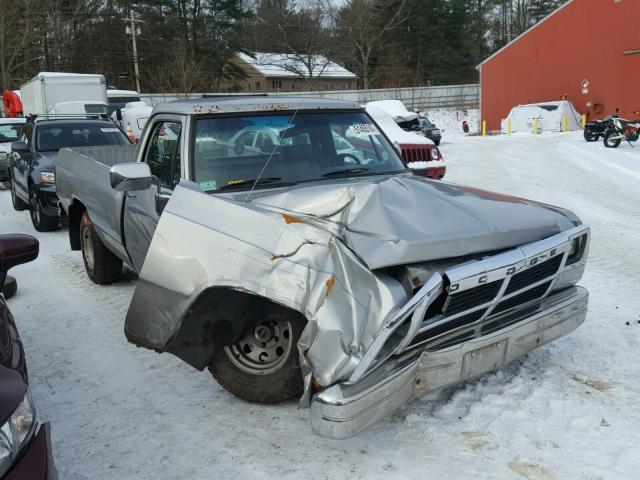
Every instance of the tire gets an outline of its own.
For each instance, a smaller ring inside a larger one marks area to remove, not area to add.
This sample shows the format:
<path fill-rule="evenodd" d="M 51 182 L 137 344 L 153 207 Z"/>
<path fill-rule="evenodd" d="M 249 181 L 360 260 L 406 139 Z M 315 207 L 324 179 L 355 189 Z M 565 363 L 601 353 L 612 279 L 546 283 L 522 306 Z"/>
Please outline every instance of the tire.
<path fill-rule="evenodd" d="M 28 204 L 21 199 L 17 197 L 17 193 L 15 189 L 15 184 L 11 178 L 9 178 L 10 190 L 12 203 L 14 210 L 19 211 L 23 211 L 28 209 Z"/>
<path fill-rule="evenodd" d="M 613 134 L 617 134 L 617 132 L 614 132 L 610 130 L 609 130 L 605 133 L 604 138 L 604 143 L 605 147 L 610 148 L 617 148 L 621 143 L 622 139 L 618 139 L 612 140 L 610 138 Z"/>
<path fill-rule="evenodd" d="M 6 276 L 2 290 L 5 299 L 8 299 L 14 296 L 17 291 L 17 282 L 15 278 L 11 276 Z"/>
<path fill-rule="evenodd" d="M 596 142 L 599 138 L 600 137 L 594 130 L 587 128 L 585 128 L 583 132 L 584 137 L 587 142 Z"/>
<path fill-rule="evenodd" d="M 221 386 L 234 395 L 246 401 L 260 403 L 276 403 L 300 396 L 304 392 L 298 354 L 297 343 L 306 323 L 297 312 L 289 311 L 275 305 L 264 312 L 264 322 L 253 328 L 236 344 L 225 347 L 218 352 L 209 368 L 214 377 Z M 273 358 L 274 362 L 258 363 L 255 357 L 264 355 L 265 351 Z M 265 339 L 266 348 L 261 348 L 258 339 Z M 278 347 L 283 348 L 282 354 L 277 356 Z M 252 346 L 251 353 L 247 352 L 246 345 Z"/>
<path fill-rule="evenodd" d="M 102 285 L 112 283 L 120 279 L 122 272 L 122 260 L 114 254 L 106 247 L 97 234 L 87 212 L 84 212 L 82 217 L 79 231 L 81 248 L 84 265 L 88 276 L 94 283 Z"/>
<path fill-rule="evenodd" d="M 29 186 L 29 210 L 32 223 L 35 229 L 40 232 L 45 232 L 57 230 L 59 226 L 59 217 L 55 215 L 55 217 L 47 215 L 43 212 L 37 195 L 37 191 L 34 185 Z"/>

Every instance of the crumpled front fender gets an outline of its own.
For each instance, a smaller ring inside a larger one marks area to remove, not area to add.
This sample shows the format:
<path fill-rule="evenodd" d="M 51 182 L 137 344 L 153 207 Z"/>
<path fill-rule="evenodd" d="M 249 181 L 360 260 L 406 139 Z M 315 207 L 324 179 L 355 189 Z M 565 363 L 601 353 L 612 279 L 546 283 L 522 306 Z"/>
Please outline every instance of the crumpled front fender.
<path fill-rule="evenodd" d="M 128 339 L 134 343 L 162 352 L 182 327 L 190 308 L 201 293 L 212 287 L 226 287 L 260 296 L 299 312 L 309 321 L 298 345 L 307 386 L 311 376 L 322 386 L 327 386 L 349 377 L 380 329 L 384 318 L 392 309 L 406 301 L 406 293 L 400 284 L 385 274 L 371 272 L 357 256 L 343 244 L 335 228 L 322 228 L 322 221 L 315 221 L 315 217 L 300 215 L 247 202 L 242 203 L 211 195 L 180 185 L 175 190 L 163 213 L 152 241 L 127 315 L 125 330 Z"/>

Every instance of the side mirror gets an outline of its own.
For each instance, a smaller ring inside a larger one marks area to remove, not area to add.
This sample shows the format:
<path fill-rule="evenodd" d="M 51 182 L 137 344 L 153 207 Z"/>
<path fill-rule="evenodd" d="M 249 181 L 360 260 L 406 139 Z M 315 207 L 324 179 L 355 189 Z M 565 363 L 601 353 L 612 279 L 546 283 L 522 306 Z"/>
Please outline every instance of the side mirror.
<path fill-rule="evenodd" d="M 152 175 L 148 164 L 141 162 L 135 162 L 131 163 L 123 163 L 115 165 L 110 169 L 110 181 L 112 188 L 118 191 L 137 191 L 146 190 L 150 188 L 152 184 Z"/>
<path fill-rule="evenodd" d="M 115 112 L 116 116 L 116 118 L 118 121 L 122 121 L 122 112 L 120 108 L 116 108 Z"/>
<path fill-rule="evenodd" d="M 25 153 L 30 152 L 30 150 L 28 146 L 23 142 L 19 141 L 17 142 L 13 142 L 11 145 L 11 150 L 12 152 L 21 153 Z"/>
<path fill-rule="evenodd" d="M 0 235 L 0 277 L 15 266 L 35 260 L 39 253 L 39 243 L 37 239 L 29 235 L 17 234 Z"/>

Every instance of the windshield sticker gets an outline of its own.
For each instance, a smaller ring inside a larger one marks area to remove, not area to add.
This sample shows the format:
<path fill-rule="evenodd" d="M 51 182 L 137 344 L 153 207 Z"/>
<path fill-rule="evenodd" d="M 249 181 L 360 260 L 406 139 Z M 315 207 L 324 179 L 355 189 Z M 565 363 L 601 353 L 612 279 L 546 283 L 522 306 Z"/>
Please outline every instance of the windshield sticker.
<path fill-rule="evenodd" d="M 206 191 L 215 190 L 217 190 L 217 181 L 215 180 L 209 180 L 207 181 L 201 181 L 200 184 L 201 188 Z"/>
<path fill-rule="evenodd" d="M 100 130 L 104 133 L 115 133 L 119 132 L 119 130 L 118 128 L 114 128 L 110 127 L 111 128 L 100 128 Z"/>
<path fill-rule="evenodd" d="M 376 128 L 373 124 L 361 124 L 357 125 L 354 125 L 350 128 L 352 128 L 355 135 L 360 135 L 377 134 L 378 130 Z"/>

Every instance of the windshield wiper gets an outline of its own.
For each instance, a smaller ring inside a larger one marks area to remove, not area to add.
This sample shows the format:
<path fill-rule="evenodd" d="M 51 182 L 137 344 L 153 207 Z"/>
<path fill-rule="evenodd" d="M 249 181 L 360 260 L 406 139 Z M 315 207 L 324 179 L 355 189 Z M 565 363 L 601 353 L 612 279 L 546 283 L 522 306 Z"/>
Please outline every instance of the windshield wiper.
<path fill-rule="evenodd" d="M 258 185 L 278 183 L 283 178 L 279 177 L 266 177 L 258 180 L 254 179 L 248 180 L 244 180 L 225 185 L 220 187 L 219 190 L 223 190 L 236 188 L 240 188 L 254 185 L 254 183 Z M 281 183 L 281 185 L 290 185 L 293 183 Z"/>
<path fill-rule="evenodd" d="M 359 167 L 355 168 L 348 168 L 334 171 L 323 174 L 322 177 L 347 176 L 348 176 L 355 173 L 360 173 L 368 171 L 370 169 L 363 167 Z"/>

